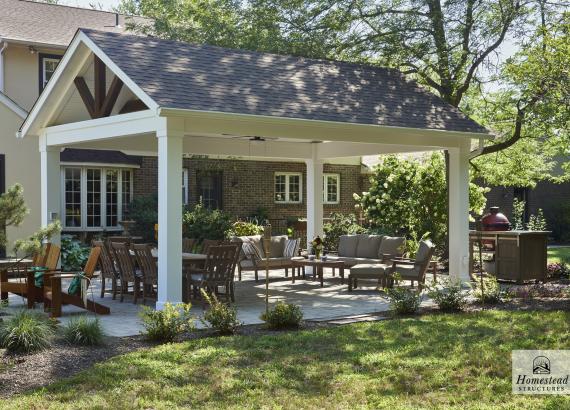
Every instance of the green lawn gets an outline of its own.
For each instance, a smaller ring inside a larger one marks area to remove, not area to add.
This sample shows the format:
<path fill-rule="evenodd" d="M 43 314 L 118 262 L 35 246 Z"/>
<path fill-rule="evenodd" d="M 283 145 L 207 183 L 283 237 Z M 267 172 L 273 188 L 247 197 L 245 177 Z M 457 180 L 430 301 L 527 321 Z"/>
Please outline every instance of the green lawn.
<path fill-rule="evenodd" d="M 568 247 L 564 247 L 552 248 L 548 249 L 548 262 L 551 263 L 557 262 L 561 262 L 561 260 L 568 261 L 566 262 L 570 261 L 570 246 L 566 246 Z"/>
<path fill-rule="evenodd" d="M 550 409 L 570 408 L 570 397 L 554 396 L 519 396 L 511 394 L 511 372 L 510 355 L 512 349 L 567 348 L 570 344 L 570 313 L 490 312 L 453 315 L 431 315 L 418 318 L 359 324 L 311 331 L 294 332 L 260 337 L 242 336 L 205 339 L 153 348 L 114 358 L 76 376 L 43 389 L 0 402 L 0 408 L 24 408 L 37 409 L 60 408 L 138 408 L 145 409 L 198 408 L 350 408 L 359 407 L 405 409 L 411 408 Z"/>

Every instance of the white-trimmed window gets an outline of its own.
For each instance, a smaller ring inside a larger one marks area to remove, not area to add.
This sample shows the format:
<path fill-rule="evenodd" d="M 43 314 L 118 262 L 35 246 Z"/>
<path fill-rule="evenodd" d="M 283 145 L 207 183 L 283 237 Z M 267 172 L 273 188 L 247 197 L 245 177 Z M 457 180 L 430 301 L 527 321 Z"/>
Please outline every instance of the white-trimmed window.
<path fill-rule="evenodd" d="M 182 196 L 183 204 L 187 206 L 189 199 L 189 186 L 188 182 L 189 170 L 186 168 L 183 169 L 182 180 Z"/>
<path fill-rule="evenodd" d="M 46 54 L 39 54 L 40 74 L 40 91 L 43 90 L 53 75 L 61 59 L 61 56 Z"/>
<path fill-rule="evenodd" d="M 323 202 L 326 204 L 338 204 L 340 201 L 340 174 L 323 174 Z"/>
<path fill-rule="evenodd" d="M 122 229 L 119 223 L 122 219 L 133 196 L 133 177 L 131 169 L 68 166 L 62 168 L 62 220 L 65 230 L 89 231 Z"/>
<path fill-rule="evenodd" d="M 275 173 L 274 182 L 275 190 L 275 194 L 274 198 L 276 203 L 302 203 L 302 173 Z"/>

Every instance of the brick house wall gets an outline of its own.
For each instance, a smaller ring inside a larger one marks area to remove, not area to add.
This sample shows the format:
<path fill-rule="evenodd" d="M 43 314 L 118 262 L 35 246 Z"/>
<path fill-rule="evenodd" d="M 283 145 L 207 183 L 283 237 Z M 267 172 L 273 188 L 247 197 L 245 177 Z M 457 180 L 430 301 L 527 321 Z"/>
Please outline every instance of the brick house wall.
<path fill-rule="evenodd" d="M 197 180 L 197 173 L 205 171 L 222 172 L 222 208 L 234 216 L 244 218 L 253 215 L 260 206 L 268 210 L 270 219 L 281 219 L 291 217 L 306 217 L 306 164 L 299 162 L 285 162 L 221 159 L 193 158 L 183 158 L 183 167 L 188 169 L 189 199 L 189 204 L 194 205 L 199 199 Z M 362 178 L 360 165 L 350 165 L 324 164 L 324 173 L 334 173 L 340 175 L 340 200 L 338 204 L 324 204 L 324 216 L 327 217 L 331 212 L 355 213 L 353 192 L 362 192 Z M 295 172 L 302 173 L 302 202 L 294 204 L 282 204 L 274 202 L 274 176 L 275 172 Z M 158 180 L 157 157 L 142 157 L 140 169 L 134 170 L 134 196 L 157 194 Z"/>

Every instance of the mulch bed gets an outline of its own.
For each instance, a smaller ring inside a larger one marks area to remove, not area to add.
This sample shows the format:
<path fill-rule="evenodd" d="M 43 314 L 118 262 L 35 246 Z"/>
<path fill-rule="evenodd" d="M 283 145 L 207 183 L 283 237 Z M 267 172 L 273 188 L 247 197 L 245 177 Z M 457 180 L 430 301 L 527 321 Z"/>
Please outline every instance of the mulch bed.
<path fill-rule="evenodd" d="M 104 345 L 97 347 L 84 347 L 72 346 L 61 340 L 56 340 L 51 348 L 47 350 L 27 355 L 11 355 L 0 349 L 0 397 L 6 397 L 50 384 L 58 380 L 69 377 L 98 363 L 114 356 L 157 345 L 147 341 L 141 336 L 132 337 L 108 337 Z M 570 297 L 535 297 L 516 298 L 500 304 L 483 306 L 477 303 L 471 303 L 466 307 L 465 312 L 473 312 L 485 310 L 506 310 L 510 311 L 521 310 L 548 311 L 555 310 L 570 311 Z M 284 332 L 265 329 L 262 325 L 246 325 L 239 328 L 238 334 L 258 336 L 276 334 Z M 305 321 L 302 329 L 314 329 L 340 325 L 333 320 L 319 321 Z M 208 337 L 215 337 L 217 333 L 208 329 L 201 329 L 184 336 L 181 340 L 190 340 Z M 395 317 L 391 312 L 378 312 L 370 315 L 373 320 L 385 320 Z M 439 313 L 436 307 L 426 307 L 419 310 L 418 315 Z"/>

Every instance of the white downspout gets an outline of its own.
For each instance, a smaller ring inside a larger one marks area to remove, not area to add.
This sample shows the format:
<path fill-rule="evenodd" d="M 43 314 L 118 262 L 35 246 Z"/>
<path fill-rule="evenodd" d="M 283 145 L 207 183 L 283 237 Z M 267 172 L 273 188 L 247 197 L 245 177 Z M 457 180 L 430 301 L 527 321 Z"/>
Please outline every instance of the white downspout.
<path fill-rule="evenodd" d="M 4 93 L 5 90 L 4 85 L 4 52 L 7 47 L 8 47 L 8 43 L 2 41 L 0 44 L 2 44 L 1 48 L 0 49 L 0 92 Z"/>

